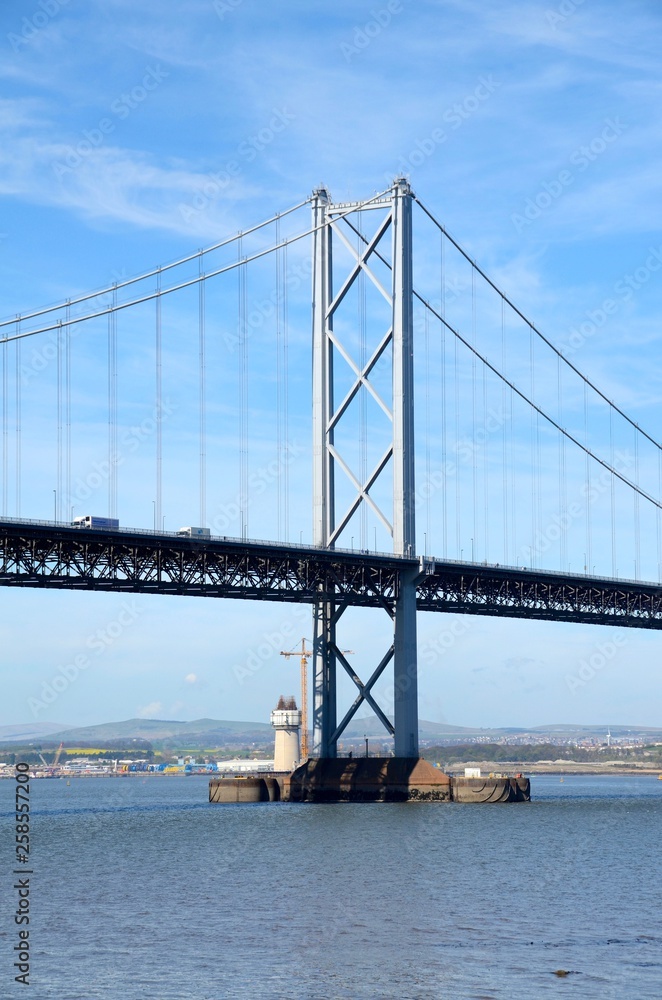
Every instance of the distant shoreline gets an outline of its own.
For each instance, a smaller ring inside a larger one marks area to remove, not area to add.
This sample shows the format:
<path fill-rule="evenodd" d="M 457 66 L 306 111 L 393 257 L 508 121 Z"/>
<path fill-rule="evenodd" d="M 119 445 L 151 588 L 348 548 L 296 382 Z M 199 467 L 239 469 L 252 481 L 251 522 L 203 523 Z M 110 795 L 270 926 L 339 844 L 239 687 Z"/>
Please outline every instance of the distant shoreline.
<path fill-rule="evenodd" d="M 455 763 L 444 771 L 452 776 L 464 776 L 464 767 L 479 767 L 483 777 L 493 774 L 502 774 L 506 776 L 521 772 L 524 776 L 589 776 L 601 775 L 662 777 L 662 770 L 658 768 L 639 767 L 630 765 L 612 765 L 586 762 L 582 763 L 546 764 L 534 763 L 469 761 L 465 763 Z M 67 772 L 55 775 L 31 775 L 29 780 L 62 780 L 100 778 L 165 778 L 218 777 L 218 773 L 210 771 L 206 774 L 200 771 L 192 774 L 155 772 L 139 772 L 75 773 Z M 8 773 L 0 773 L 0 780 L 14 778 L 13 770 Z"/>
<path fill-rule="evenodd" d="M 657 778 L 662 772 L 660 768 L 639 767 L 632 765 L 611 765 L 587 762 L 575 763 L 570 762 L 547 764 L 521 762 L 494 762 L 474 761 L 460 764 L 454 764 L 445 770 L 450 774 L 459 775 L 464 774 L 464 767 L 481 767 L 481 774 L 520 772 L 527 776 L 547 774 L 564 776 L 568 775 L 643 775 Z"/>

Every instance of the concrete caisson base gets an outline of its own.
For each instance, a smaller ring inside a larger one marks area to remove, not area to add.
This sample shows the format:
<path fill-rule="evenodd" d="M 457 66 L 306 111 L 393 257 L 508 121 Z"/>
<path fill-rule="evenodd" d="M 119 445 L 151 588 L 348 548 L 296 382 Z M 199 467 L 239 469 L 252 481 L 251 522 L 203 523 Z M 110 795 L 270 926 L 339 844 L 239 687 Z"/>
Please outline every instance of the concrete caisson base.
<path fill-rule="evenodd" d="M 282 801 L 317 803 L 350 802 L 402 802 L 409 801 L 475 803 L 498 803 L 530 801 L 530 781 L 524 777 L 451 777 L 422 758 L 366 758 L 310 759 L 292 772 L 210 779 L 208 800 L 213 803 L 252 803 Z"/>
<path fill-rule="evenodd" d="M 486 777 L 477 778 L 463 777 L 451 777 L 451 784 L 453 801 L 464 803 L 472 802 L 483 803 L 497 803 L 530 801 L 530 779 L 521 776 L 513 777 Z"/>
<path fill-rule="evenodd" d="M 451 797 L 450 777 L 423 759 L 389 757 L 385 758 L 325 759 L 310 759 L 296 769 L 285 783 L 284 798 L 294 802 L 393 802 L 416 801 L 449 801 Z"/>
<path fill-rule="evenodd" d="M 232 777 L 216 779 L 211 779 L 209 785 L 209 802 L 214 803 L 251 803 L 281 801 L 281 789 L 284 776 L 260 775 L 252 775 L 244 777 Z"/>

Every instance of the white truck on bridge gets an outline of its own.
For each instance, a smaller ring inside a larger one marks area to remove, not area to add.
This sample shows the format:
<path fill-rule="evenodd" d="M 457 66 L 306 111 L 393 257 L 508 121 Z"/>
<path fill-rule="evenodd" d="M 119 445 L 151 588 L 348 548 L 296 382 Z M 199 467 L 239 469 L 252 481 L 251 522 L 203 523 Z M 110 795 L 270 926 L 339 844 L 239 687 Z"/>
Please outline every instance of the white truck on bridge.
<path fill-rule="evenodd" d="M 75 517 L 72 523 L 72 526 L 80 528 L 115 529 L 119 529 L 119 520 L 114 518 L 94 516 L 92 515 L 85 515 L 83 516 Z"/>
<path fill-rule="evenodd" d="M 195 538 L 208 538 L 211 536 L 211 532 L 209 528 L 189 526 L 180 528 L 177 534 L 181 536 Z"/>

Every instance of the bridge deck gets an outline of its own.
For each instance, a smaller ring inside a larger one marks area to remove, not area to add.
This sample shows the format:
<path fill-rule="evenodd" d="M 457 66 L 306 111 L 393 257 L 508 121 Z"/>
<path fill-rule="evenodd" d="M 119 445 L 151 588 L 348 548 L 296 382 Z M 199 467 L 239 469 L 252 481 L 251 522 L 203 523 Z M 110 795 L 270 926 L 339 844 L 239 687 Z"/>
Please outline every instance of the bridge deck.
<path fill-rule="evenodd" d="M 55 523 L 0 520 L 0 586 L 149 593 L 310 603 L 330 599 L 349 605 L 391 608 L 398 592 L 400 571 L 419 562 L 376 553 L 336 550 L 225 538 L 197 539 L 168 534 L 123 529 L 107 530 L 81 529 Z M 423 559 L 417 587 L 417 608 L 422 610 L 613 625 L 642 628 L 662 628 L 662 588 L 659 584 L 575 575 L 521 568 Z"/>

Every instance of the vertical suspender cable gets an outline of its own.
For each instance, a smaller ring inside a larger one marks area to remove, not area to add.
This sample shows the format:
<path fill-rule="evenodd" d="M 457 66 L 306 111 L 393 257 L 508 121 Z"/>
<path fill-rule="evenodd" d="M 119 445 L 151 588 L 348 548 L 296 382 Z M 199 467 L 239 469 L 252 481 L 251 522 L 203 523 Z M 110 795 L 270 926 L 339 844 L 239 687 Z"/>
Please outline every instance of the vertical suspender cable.
<path fill-rule="evenodd" d="M 205 308 L 205 285 L 203 265 L 203 251 L 200 249 L 199 264 L 199 274 L 201 279 L 198 284 L 199 294 L 199 393 L 199 501 L 200 505 L 199 516 L 199 523 L 201 527 L 206 527 L 207 522 L 206 505 L 206 351 Z"/>
<path fill-rule="evenodd" d="M 71 474 L 72 466 L 71 443 L 71 333 L 69 324 L 70 314 L 70 305 L 68 301 L 65 313 L 65 375 L 66 391 L 65 414 L 65 444 L 66 466 L 66 499 L 67 509 L 65 513 L 69 519 L 72 503 L 72 485 Z"/>
<path fill-rule="evenodd" d="M 530 466 L 531 488 L 531 541 L 530 548 L 531 556 L 530 563 L 532 569 L 536 567 L 536 525 L 537 521 L 536 514 L 536 483 L 535 420 L 536 412 L 530 407 L 530 449 L 531 461 Z M 529 353 L 530 375 L 530 388 L 531 400 L 535 402 L 534 344 L 532 329 L 529 325 Z"/>
<path fill-rule="evenodd" d="M 542 456 L 540 432 L 540 415 L 537 411 L 535 415 L 536 427 L 536 471 L 537 489 L 536 493 L 537 497 L 536 524 L 536 546 L 538 557 L 538 565 L 541 564 L 540 556 L 543 550 L 542 508 L 543 504 L 542 475 Z"/>
<path fill-rule="evenodd" d="M 634 525 L 635 547 L 635 579 L 638 580 L 640 573 L 640 523 L 639 494 L 637 490 L 634 491 Z M 637 429 L 635 428 L 634 433 L 635 473 L 635 484 L 639 488 L 639 441 Z"/>
<path fill-rule="evenodd" d="M 22 377 L 21 366 L 21 339 L 16 339 L 16 382 L 15 405 L 15 440 L 16 462 L 16 479 L 15 516 L 20 518 L 21 502 L 21 391 L 22 387 L 21 382 Z M 20 316 L 16 323 L 16 330 L 17 336 L 20 332 Z"/>
<path fill-rule="evenodd" d="M 587 562 L 585 566 L 585 571 L 590 573 L 592 568 L 592 548 L 591 487 L 591 474 L 590 457 L 586 452 L 586 479 L 585 483 L 586 491 L 586 556 Z M 586 382 L 584 382 L 584 430 L 585 446 L 589 448 L 588 399 L 588 387 Z"/>
<path fill-rule="evenodd" d="M 246 318 L 247 295 L 246 284 L 246 266 L 244 262 L 238 269 L 239 309 L 240 343 L 240 364 L 241 368 L 240 387 L 240 487 L 241 498 L 240 503 L 242 514 L 242 537 L 247 539 L 249 530 L 248 519 L 249 506 L 248 485 L 248 352 Z M 241 235 L 238 240 L 238 252 L 240 261 L 242 256 L 242 240 Z"/>
<path fill-rule="evenodd" d="M 117 514 L 117 368 L 117 289 L 116 282 L 113 289 L 111 310 L 108 317 L 108 465 L 109 469 L 108 478 L 108 502 L 109 516 L 114 518 Z"/>
<path fill-rule="evenodd" d="M 282 527 L 283 515 L 282 477 L 283 467 L 283 452 L 282 439 L 283 435 L 282 420 L 283 413 L 282 398 L 282 363 L 281 340 L 282 333 L 281 326 L 281 303 L 280 299 L 281 285 L 281 262 L 280 253 L 278 249 L 274 254 L 275 258 L 276 284 L 275 293 L 276 301 L 275 305 L 276 333 L 275 343 L 276 349 L 276 435 L 277 439 L 276 454 L 277 480 L 277 537 L 279 541 L 283 541 L 283 531 Z M 276 244 L 280 244 L 280 220 L 277 216 L 275 225 L 276 233 Z"/>
<path fill-rule="evenodd" d="M 538 565 L 542 565 L 540 557 L 543 551 L 542 508 L 543 501 L 542 482 L 541 441 L 540 436 L 540 415 L 537 411 L 535 415 L 536 427 L 536 476 L 537 486 L 536 495 L 537 499 L 536 514 L 536 548 L 538 559 Z"/>
<path fill-rule="evenodd" d="M 612 474 L 610 477 L 610 510 L 611 532 L 611 554 L 612 576 L 616 576 L 616 561 L 615 540 L 616 536 L 615 527 L 615 489 L 616 477 Z M 610 465 L 614 467 L 613 415 L 613 407 L 609 406 L 609 413 L 610 451 Z M 660 544 L 659 533 L 659 508 L 657 509 L 658 519 L 658 553 Z M 658 455 L 662 457 L 662 451 L 658 451 Z"/>
<path fill-rule="evenodd" d="M 244 346 L 243 342 L 244 334 L 243 314 L 242 310 L 243 304 L 243 269 L 240 265 L 242 254 L 242 239 L 240 234 L 237 241 L 237 253 L 239 265 L 237 269 L 237 315 L 239 350 L 239 390 L 240 394 L 239 407 L 239 500 L 241 537 L 244 538 L 245 512 L 244 506 L 246 501 L 243 488 L 244 478 L 244 450 L 243 446 L 244 438 Z"/>
<path fill-rule="evenodd" d="M 559 551 L 560 563 L 559 569 L 564 572 L 567 568 L 567 541 L 568 523 L 566 511 L 567 502 L 566 497 L 565 443 L 565 434 L 559 433 L 559 463 L 558 504 L 560 524 L 560 547 Z M 563 372 L 560 356 L 557 356 L 557 384 L 558 406 L 558 424 L 563 427 Z"/>
<path fill-rule="evenodd" d="M 118 318 L 116 310 L 117 302 L 117 288 L 115 283 L 113 294 L 113 304 L 114 308 L 113 317 L 113 423 L 112 427 L 113 437 L 113 462 L 112 469 L 113 495 L 113 517 L 117 518 L 118 512 L 118 345 L 117 326 Z"/>
<path fill-rule="evenodd" d="M 108 315 L 107 324 L 107 448 L 108 478 L 107 482 L 108 500 L 107 504 L 109 517 L 113 517 L 112 486 L 112 463 L 113 459 L 112 454 L 112 334 L 113 314 L 111 310 Z"/>
<path fill-rule="evenodd" d="M 455 467 L 455 502 L 456 524 L 456 559 L 461 559 L 461 521 L 460 488 L 460 464 L 459 460 L 460 446 L 460 414 L 459 391 L 458 352 L 458 341 L 456 337 L 454 339 L 454 383 L 455 405 Z"/>
<path fill-rule="evenodd" d="M 113 508 L 112 517 L 117 517 L 117 397 L 117 283 L 116 281 L 113 290 L 113 312 L 111 313 L 113 320 L 112 335 L 113 333 L 113 351 L 112 355 L 113 367 L 113 421 L 111 425 L 113 461 L 110 469 L 111 481 L 113 485 Z"/>
<path fill-rule="evenodd" d="M 2 511 L 3 517 L 7 515 L 8 491 L 8 352 L 8 345 L 6 339 L 3 344 L 2 359 L 2 388 L 3 392 L 2 399 L 3 441 L 2 447 L 3 471 L 2 494 Z"/>
<path fill-rule="evenodd" d="M 510 388 L 509 395 L 509 430 L 510 452 L 511 492 L 511 541 L 513 557 L 513 563 L 517 560 L 518 549 L 517 548 L 517 529 L 518 525 L 517 512 L 517 498 L 518 494 L 516 472 L 515 452 L 514 429 L 514 393 L 512 388 Z"/>
<path fill-rule="evenodd" d="M 57 349 L 56 369 L 57 387 L 57 453 L 56 504 L 55 517 L 59 522 L 62 518 L 63 464 L 62 460 L 63 448 L 63 359 L 63 338 L 62 321 L 59 319 L 56 337 Z"/>
<path fill-rule="evenodd" d="M 477 544 L 477 467 L 476 444 L 476 355 L 472 351 L 471 358 L 471 381 L 472 403 L 472 490 L 473 512 L 473 526 L 472 559 L 474 554 L 474 544 Z M 472 300 L 471 307 L 472 313 L 471 317 L 472 345 L 476 348 L 476 304 L 475 269 L 472 265 L 471 272 L 471 292 Z"/>
<path fill-rule="evenodd" d="M 290 455 L 289 432 L 289 310 L 288 287 L 288 265 L 287 244 L 283 248 L 283 361 L 284 381 L 283 392 L 284 434 L 285 444 L 283 485 L 284 491 L 284 541 L 289 542 L 289 473 Z"/>
<path fill-rule="evenodd" d="M 448 551 L 447 523 L 448 517 L 447 490 L 447 396 L 446 373 L 446 327 L 442 321 L 441 326 L 441 384 L 442 460 L 442 497 L 443 557 L 447 559 Z M 445 320 L 446 315 L 444 238 L 443 231 L 440 235 L 441 249 L 440 257 L 441 263 L 441 316 Z"/>
<path fill-rule="evenodd" d="M 508 493 L 507 433 L 506 405 L 507 397 L 507 390 L 506 383 L 502 380 L 501 389 L 501 412 L 500 416 L 502 432 L 502 436 L 503 516 L 504 536 L 503 561 L 508 564 L 509 556 L 509 541 L 508 520 L 509 516 Z M 506 364 L 505 323 L 505 303 L 502 296 L 501 301 L 501 361 L 503 374 L 507 376 Z"/>
<path fill-rule="evenodd" d="M 430 530 L 431 522 L 431 462 L 430 439 L 430 361 L 429 328 L 429 312 L 426 307 L 424 314 L 425 360 L 425 465 L 426 527 L 424 556 L 427 556 L 428 552 L 427 546 L 430 545 L 432 552 L 432 542 Z"/>
<path fill-rule="evenodd" d="M 489 533 L 488 500 L 489 467 L 488 456 L 488 442 L 489 438 L 488 427 L 487 400 L 487 371 L 485 365 L 482 366 L 483 390 L 483 502 L 484 524 L 484 541 L 483 560 L 489 561 Z"/>
<path fill-rule="evenodd" d="M 154 530 L 162 530 L 162 380 L 162 327 L 161 304 L 161 276 L 160 268 L 157 274 L 157 292 L 155 300 L 155 376 L 156 382 L 155 386 L 156 402 L 156 486 L 155 519 Z"/>

